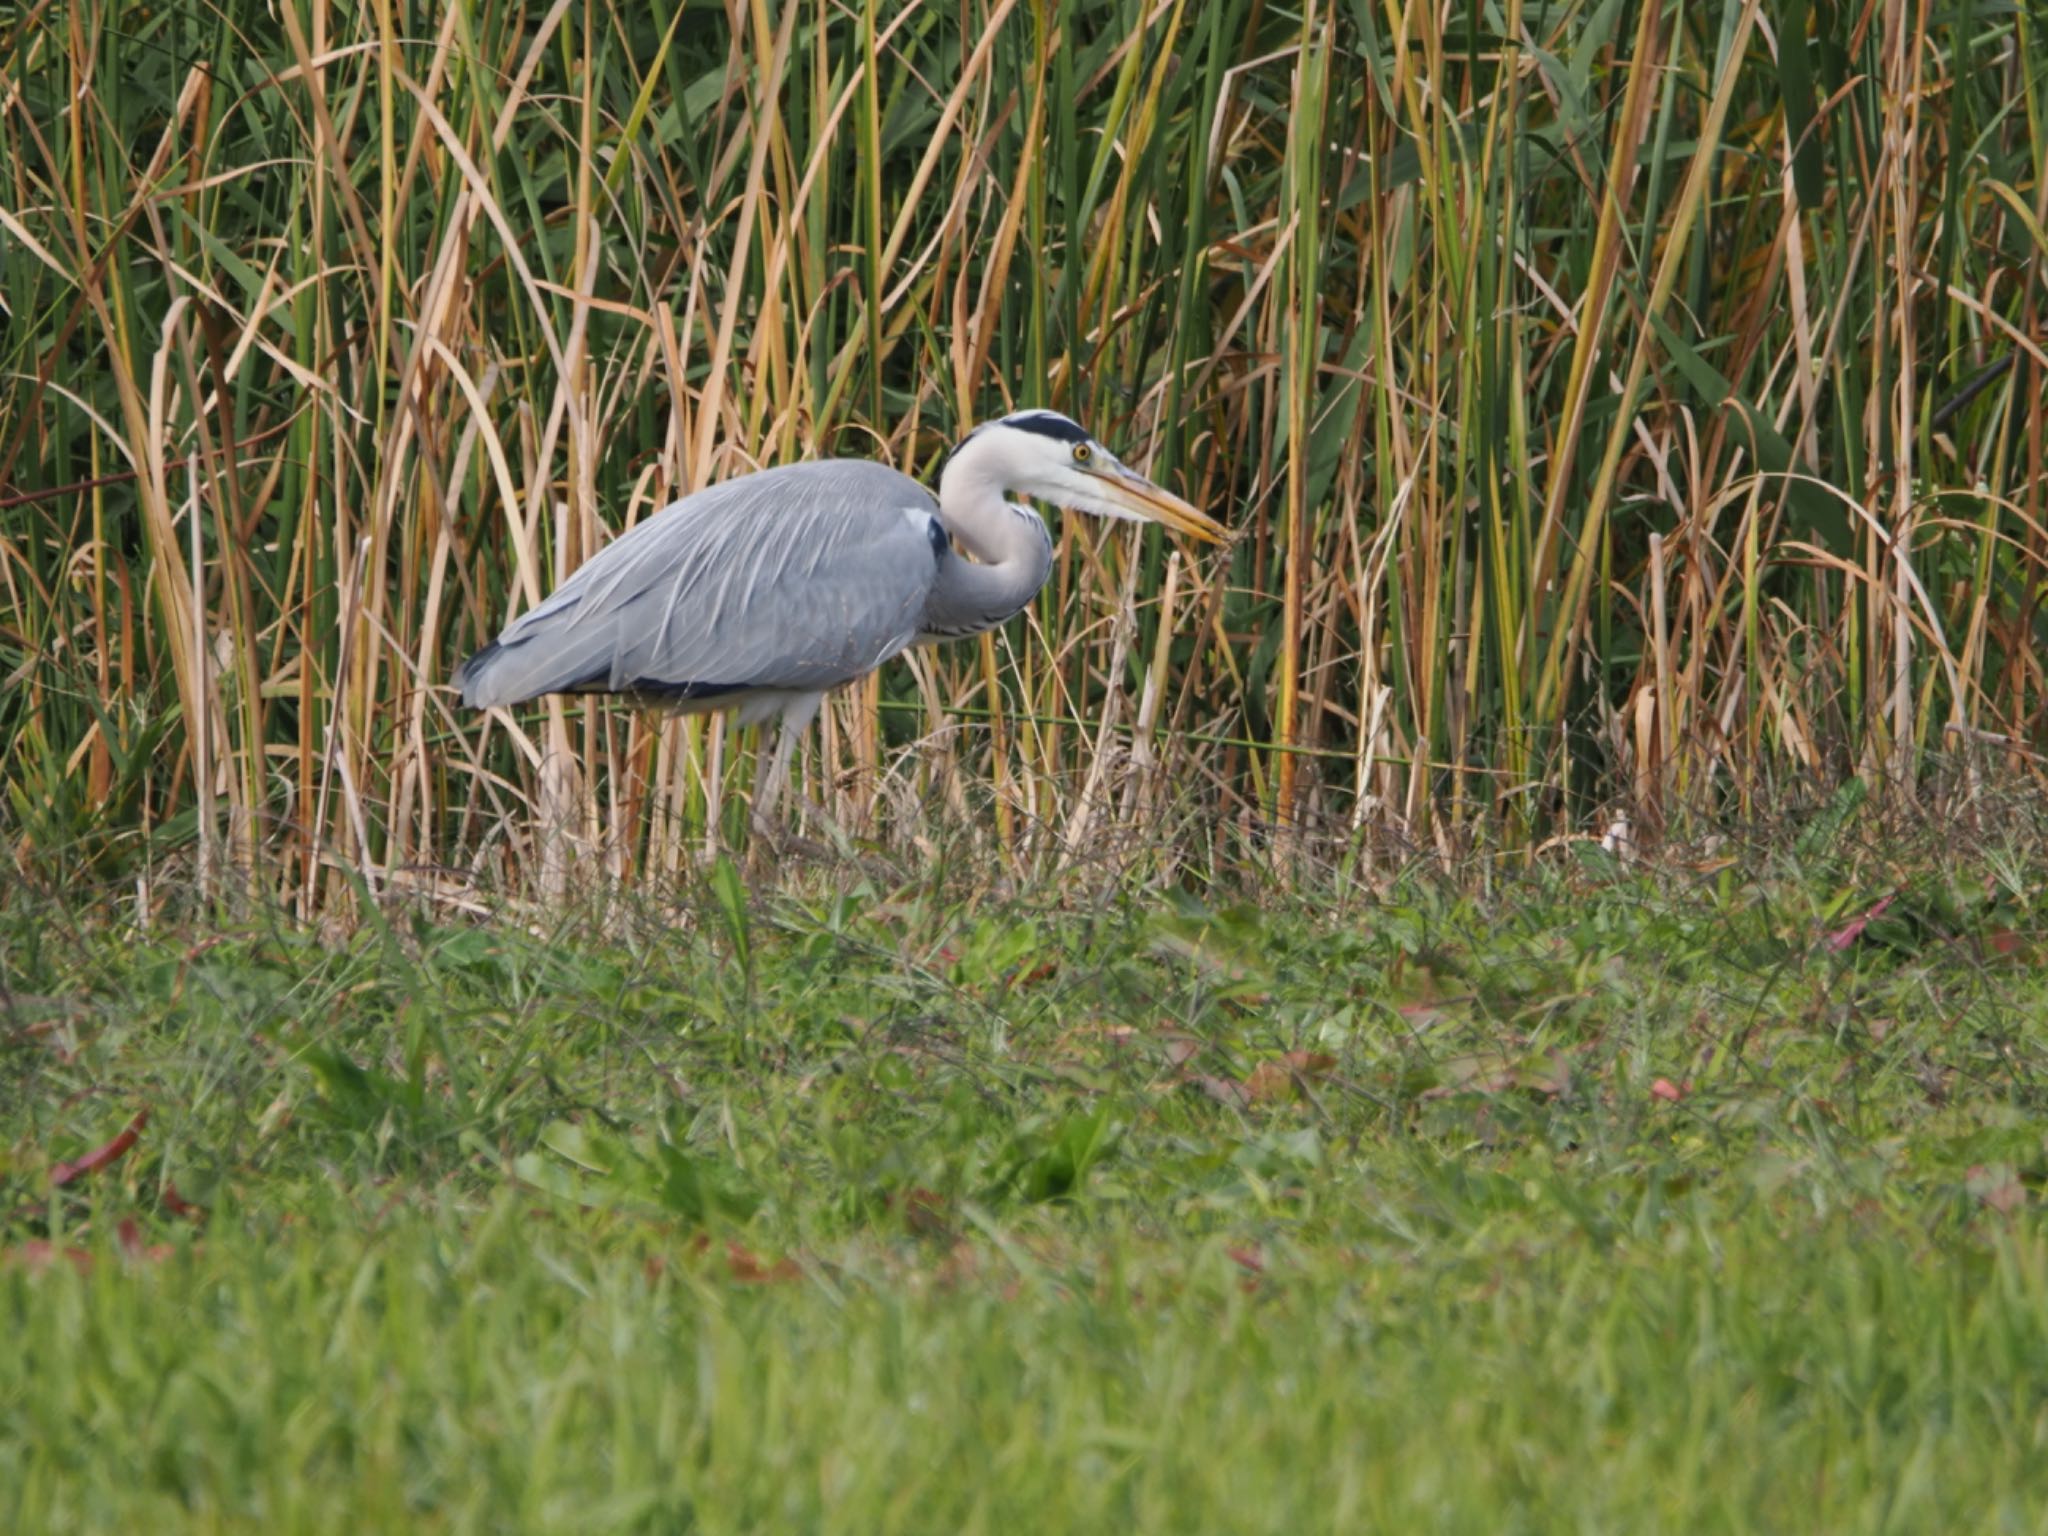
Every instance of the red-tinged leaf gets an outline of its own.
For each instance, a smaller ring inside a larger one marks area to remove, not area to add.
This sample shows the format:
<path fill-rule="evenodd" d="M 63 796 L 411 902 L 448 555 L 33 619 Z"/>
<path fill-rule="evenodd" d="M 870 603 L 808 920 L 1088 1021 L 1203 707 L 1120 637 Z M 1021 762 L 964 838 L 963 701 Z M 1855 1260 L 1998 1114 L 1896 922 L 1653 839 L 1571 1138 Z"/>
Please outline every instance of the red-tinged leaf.
<path fill-rule="evenodd" d="M 1985 935 L 1985 946 L 1992 954 L 2002 957 L 2012 957 L 2020 955 L 2024 949 L 2024 943 L 2020 935 L 2009 929 L 1995 929 Z"/>
<path fill-rule="evenodd" d="M 899 1210 L 908 1229 L 914 1233 L 927 1236 L 942 1234 L 949 1230 L 948 1207 L 943 1197 L 926 1188 L 913 1186 L 897 1193 L 891 1200 Z"/>
<path fill-rule="evenodd" d="M 1057 960 L 1045 960 L 1018 977 L 1015 984 L 1019 986 L 1030 986 L 1051 978 L 1059 973 Z"/>
<path fill-rule="evenodd" d="M 1228 1247 L 1225 1251 L 1228 1257 L 1248 1272 L 1255 1274 L 1264 1273 L 1265 1265 L 1260 1248 L 1256 1244 L 1239 1247 Z"/>
<path fill-rule="evenodd" d="M 39 1273 L 52 1267 L 60 1261 L 67 1261 L 81 1274 L 89 1272 L 92 1266 L 92 1255 L 82 1248 L 71 1246 L 61 1248 L 45 1240 L 31 1240 L 0 1251 L 0 1261 Z"/>
<path fill-rule="evenodd" d="M 1898 893 L 1893 892 L 1880 900 L 1862 914 L 1838 930 L 1826 937 L 1825 946 L 1830 952 L 1842 952 L 1860 938 L 1871 922 L 1883 914 L 1892 904 Z"/>
<path fill-rule="evenodd" d="M 175 1251 L 171 1244 L 144 1244 L 140 1227 L 133 1217 L 123 1217 L 116 1227 L 116 1242 L 124 1258 L 154 1263 L 163 1261 Z"/>
<path fill-rule="evenodd" d="M 1676 1084 L 1664 1077 L 1657 1077 L 1649 1088 L 1653 1097 L 1672 1103 L 1680 1102 L 1686 1097 L 1687 1087 Z"/>
<path fill-rule="evenodd" d="M 125 1129 L 110 1141 L 75 1160 L 57 1164 L 51 1174 L 52 1186 L 62 1187 L 104 1168 L 118 1159 L 135 1145 L 148 1117 L 148 1110 L 138 1110 Z"/>
<path fill-rule="evenodd" d="M 2026 1195 L 2024 1186 L 2012 1166 L 2004 1163 L 1971 1166 L 1966 1177 L 1966 1189 L 1985 1205 L 2003 1214 L 2010 1215 L 2025 1205 Z"/>
<path fill-rule="evenodd" d="M 727 1244 L 727 1257 L 729 1269 L 733 1279 L 742 1284 L 767 1284 L 794 1280 L 800 1277 L 801 1271 L 792 1259 L 785 1257 L 771 1264 L 766 1263 L 736 1240 L 729 1240 Z"/>
<path fill-rule="evenodd" d="M 142 1260 L 147 1264 L 160 1264 L 178 1250 L 168 1243 L 146 1243 L 141 1240 L 141 1229 L 132 1217 L 122 1217 L 120 1226 L 115 1228 L 115 1241 L 121 1248 L 121 1256 L 128 1260 Z"/>
<path fill-rule="evenodd" d="M 65 1261 L 82 1275 L 93 1268 L 93 1256 L 87 1249 L 73 1245 L 59 1246 L 46 1240 L 31 1240 L 0 1251 L 0 1265 L 17 1265 L 33 1272 L 41 1272 Z M 139 1226 L 130 1218 L 124 1218 L 116 1228 L 116 1245 L 123 1259 L 133 1262 L 158 1263 L 172 1256 L 176 1250 L 171 1244 L 144 1244 Z"/>
<path fill-rule="evenodd" d="M 205 1208 L 184 1199 L 174 1184 L 167 1183 L 162 1192 L 162 1202 L 167 1210 L 182 1218 L 196 1222 L 203 1222 L 207 1214 Z"/>

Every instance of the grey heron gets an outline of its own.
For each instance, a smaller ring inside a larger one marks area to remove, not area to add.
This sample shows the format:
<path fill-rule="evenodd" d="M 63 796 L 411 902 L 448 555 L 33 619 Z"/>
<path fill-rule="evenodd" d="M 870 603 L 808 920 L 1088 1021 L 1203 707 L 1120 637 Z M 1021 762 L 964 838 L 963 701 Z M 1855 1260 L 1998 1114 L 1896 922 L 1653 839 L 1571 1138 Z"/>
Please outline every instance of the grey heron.
<path fill-rule="evenodd" d="M 1004 496 L 1013 493 L 1102 517 L 1154 521 L 1202 542 L 1222 542 L 1223 526 L 1122 463 L 1075 422 L 1053 411 L 1025 410 L 982 424 L 961 440 L 943 464 L 937 497 L 904 473 L 870 460 L 832 459 L 768 468 L 698 490 L 645 519 L 588 559 L 551 594 L 460 666 L 455 681 L 470 708 L 504 707 L 551 693 L 605 692 L 682 713 L 736 710 L 742 726 L 780 716 L 781 733 L 754 807 L 759 822 L 771 813 L 788 771 L 792 748 L 830 690 L 862 677 L 913 645 L 970 636 L 998 627 L 1023 610 L 1049 578 L 1053 543 L 1043 518 Z"/>

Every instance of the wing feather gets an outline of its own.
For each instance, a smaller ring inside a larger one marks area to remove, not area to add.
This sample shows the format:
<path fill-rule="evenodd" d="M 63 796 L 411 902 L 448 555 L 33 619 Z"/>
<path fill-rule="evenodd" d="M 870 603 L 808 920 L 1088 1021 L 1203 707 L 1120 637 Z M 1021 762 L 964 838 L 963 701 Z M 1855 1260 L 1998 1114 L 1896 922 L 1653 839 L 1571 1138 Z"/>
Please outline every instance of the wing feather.
<path fill-rule="evenodd" d="M 514 703 L 550 692 L 594 689 L 696 700 L 752 688 L 824 690 L 859 677 L 914 641 L 942 554 L 912 513 L 936 514 L 936 503 L 922 485 L 886 466 L 858 460 L 829 460 L 762 471 L 706 488 L 665 508 L 606 546 L 457 672 L 464 702 L 475 708 Z"/>

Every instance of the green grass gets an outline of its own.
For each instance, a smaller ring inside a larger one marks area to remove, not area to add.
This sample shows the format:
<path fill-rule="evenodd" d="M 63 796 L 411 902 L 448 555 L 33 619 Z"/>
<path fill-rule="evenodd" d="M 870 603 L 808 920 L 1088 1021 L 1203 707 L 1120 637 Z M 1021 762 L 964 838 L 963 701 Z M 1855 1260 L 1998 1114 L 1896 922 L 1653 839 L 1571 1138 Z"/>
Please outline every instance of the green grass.
<path fill-rule="evenodd" d="M 2048 1259 L 2039 860 L 1993 847 L 1958 867 L 1799 855 L 1651 876 L 1585 857 L 1475 897 L 1404 881 L 1374 901 L 970 898 L 948 880 L 747 897 L 733 880 L 671 910 L 643 905 L 547 931 L 401 918 L 326 942 L 290 924 L 206 917 L 137 931 L 20 894 L 6 898 L 0 1081 L 0 1527 L 13 1531 L 1456 1531 L 2041 1530 L 2048 1491 Z M 142 1108 L 151 1118 L 125 1157 L 53 1189 L 55 1166 L 109 1140 Z M 1824 942 L 1895 887 L 1895 902 L 1839 951 Z"/>

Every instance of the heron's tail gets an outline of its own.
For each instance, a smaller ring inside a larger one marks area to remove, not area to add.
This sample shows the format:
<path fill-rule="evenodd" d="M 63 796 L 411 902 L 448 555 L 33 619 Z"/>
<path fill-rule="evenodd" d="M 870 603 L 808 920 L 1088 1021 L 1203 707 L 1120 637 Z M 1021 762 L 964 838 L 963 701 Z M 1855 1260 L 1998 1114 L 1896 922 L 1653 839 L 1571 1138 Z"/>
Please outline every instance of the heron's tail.
<path fill-rule="evenodd" d="M 492 660 L 502 651 L 499 643 L 493 640 L 471 656 L 458 667 L 452 679 L 465 706 L 474 709 L 487 708 L 501 702 L 488 693 L 487 680 Z"/>
<path fill-rule="evenodd" d="M 517 624 L 483 647 L 458 667 L 453 679 L 464 705 L 475 710 L 515 705 L 553 693 L 601 691 L 666 693 L 672 690 L 668 684 L 619 684 L 613 677 L 613 660 L 601 637 L 579 637 L 565 641 L 561 635 L 521 633 Z M 684 685 L 684 697 L 694 697 L 698 685 Z"/>
<path fill-rule="evenodd" d="M 534 665 L 538 659 L 523 653 L 526 642 L 520 641 L 508 646 L 501 640 L 493 640 L 462 663 L 452 678 L 466 708 L 486 709 L 518 703 L 552 690 L 560 684 L 546 674 L 554 669 Z"/>

